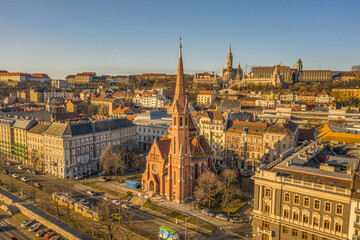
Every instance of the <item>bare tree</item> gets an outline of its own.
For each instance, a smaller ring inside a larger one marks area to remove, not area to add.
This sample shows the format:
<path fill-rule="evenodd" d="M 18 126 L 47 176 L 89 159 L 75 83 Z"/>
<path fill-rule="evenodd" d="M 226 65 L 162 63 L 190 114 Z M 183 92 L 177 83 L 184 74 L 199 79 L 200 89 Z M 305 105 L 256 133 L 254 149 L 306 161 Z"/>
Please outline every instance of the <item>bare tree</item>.
<path fill-rule="evenodd" d="M 225 169 L 221 174 L 222 182 L 221 187 L 222 185 L 222 203 L 223 209 L 225 209 L 228 213 L 229 216 L 229 210 L 231 207 L 234 201 L 234 197 L 238 192 L 239 194 L 238 182 L 237 177 L 238 179 L 237 173 L 233 170 L 229 169 Z"/>
<path fill-rule="evenodd" d="M 203 205 L 207 204 L 209 208 L 210 208 L 212 204 L 217 198 L 217 197 L 221 190 L 221 183 L 217 175 L 213 173 L 209 172 L 208 172 L 201 174 L 198 180 L 198 186 L 195 187 L 195 191 L 194 193 L 195 197 L 199 200 L 200 204 Z"/>
<path fill-rule="evenodd" d="M 100 159 L 99 163 L 103 170 L 108 173 L 110 174 L 110 178 L 111 176 L 111 170 L 113 166 L 113 154 L 112 147 L 111 143 L 107 145 L 107 146 L 101 153 Z"/>

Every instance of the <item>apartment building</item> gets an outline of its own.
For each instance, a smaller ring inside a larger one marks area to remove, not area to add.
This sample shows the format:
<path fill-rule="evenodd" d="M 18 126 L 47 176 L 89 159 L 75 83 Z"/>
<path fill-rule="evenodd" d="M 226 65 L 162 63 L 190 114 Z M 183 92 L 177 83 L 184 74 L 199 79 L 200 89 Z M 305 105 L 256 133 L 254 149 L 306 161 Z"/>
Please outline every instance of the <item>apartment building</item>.
<path fill-rule="evenodd" d="M 360 99 L 360 88 L 356 87 L 357 88 L 340 88 L 332 89 L 332 92 L 334 96 L 336 101 L 348 101 L 352 99 Z"/>
<path fill-rule="evenodd" d="M 148 151 L 153 143 L 154 139 L 161 140 L 163 136 L 168 134 L 168 129 L 171 124 L 172 120 L 170 116 L 165 112 L 161 111 L 155 111 L 148 111 L 139 114 L 135 117 L 134 122 L 137 126 L 137 132 L 139 144 L 142 150 L 146 152 Z"/>
<path fill-rule="evenodd" d="M 26 73 L 22 73 L 16 72 L 18 73 L 12 72 L 0 72 L 0 82 L 4 82 L 6 83 L 13 82 L 15 83 L 29 81 L 30 76 L 31 75 Z"/>
<path fill-rule="evenodd" d="M 37 169 L 44 171 L 45 163 L 44 158 L 45 160 L 45 154 L 44 156 L 45 151 L 44 146 L 44 136 L 43 134 L 48 127 L 50 126 L 50 122 L 41 122 L 30 128 L 27 132 L 28 157 L 26 160 L 26 165 L 32 168 Z"/>
<path fill-rule="evenodd" d="M 136 126 L 132 122 L 123 118 L 119 119 L 105 119 L 93 121 L 74 123 L 53 123 L 43 132 L 44 140 L 45 171 L 50 174 L 65 178 L 73 177 L 85 174 L 90 171 L 95 171 L 99 169 L 98 162 L 102 152 L 110 142 L 114 147 L 127 144 L 137 144 Z"/>
<path fill-rule="evenodd" d="M 145 93 L 139 93 L 133 98 L 133 102 L 138 105 L 145 108 L 163 108 L 165 104 L 167 104 L 169 101 L 165 96 L 161 95 L 157 95 L 153 93 L 147 93 L 149 92 Z"/>
<path fill-rule="evenodd" d="M 16 117 L 11 117 L 8 115 L 3 116 L 5 117 L 0 117 L 0 153 L 2 158 L 7 160 L 14 161 L 20 163 L 25 164 L 28 157 L 27 132 L 30 128 L 36 124 L 35 120 L 27 118 L 15 116 Z"/>
<path fill-rule="evenodd" d="M 252 225 L 253 231 L 253 239 L 267 240 L 272 239 L 287 239 L 340 240 L 353 239 L 360 232 L 356 229 L 358 217 L 354 216 L 358 211 L 358 195 L 354 194 L 354 174 L 358 169 L 358 159 L 352 156 L 340 156 L 334 155 L 328 144 L 318 141 L 305 146 L 298 147 L 295 152 L 279 159 L 268 165 L 257 168 L 254 177 L 254 208 L 252 213 L 253 219 Z"/>
<path fill-rule="evenodd" d="M 45 101 L 50 98 L 51 99 L 55 98 L 64 99 L 70 99 L 74 98 L 74 93 L 72 91 L 64 89 L 52 89 L 48 91 L 44 91 L 44 97 Z"/>
<path fill-rule="evenodd" d="M 210 106 L 214 103 L 215 99 L 215 97 L 214 92 L 210 91 L 211 92 L 199 92 L 197 96 L 197 105 L 202 106 Z"/>
<path fill-rule="evenodd" d="M 197 112 L 194 117 L 198 127 L 199 127 L 199 134 L 205 137 L 205 138 L 208 142 L 208 143 L 212 148 L 214 150 L 220 150 L 224 149 L 225 145 L 225 136 L 224 132 L 225 124 L 225 120 L 220 111 L 204 111 L 200 112 Z"/>

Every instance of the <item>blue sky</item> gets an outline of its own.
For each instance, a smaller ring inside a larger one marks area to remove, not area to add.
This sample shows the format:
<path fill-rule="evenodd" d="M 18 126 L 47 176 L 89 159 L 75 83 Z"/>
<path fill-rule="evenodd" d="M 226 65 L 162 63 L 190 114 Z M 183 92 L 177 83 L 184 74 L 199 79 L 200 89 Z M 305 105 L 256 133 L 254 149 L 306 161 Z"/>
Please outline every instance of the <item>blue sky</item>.
<path fill-rule="evenodd" d="M 301 1 L 248 1 L 236 0 L 232 1 L 204 0 L 181 1 L 169 0 L 155 1 L 145 0 L 128 1 L 55 0 L 14 0 L 8 1 L 2 0 L 0 19 L 0 70 L 27 72 L 44 72 L 55 78 L 63 78 L 69 74 L 86 71 L 94 71 L 98 74 L 130 74 L 146 72 L 158 72 L 175 73 L 177 68 L 179 33 L 182 32 L 184 68 L 187 73 L 210 71 L 220 72 L 225 65 L 229 42 L 231 41 L 235 65 L 271 65 L 280 64 L 293 66 L 299 57 L 303 60 L 304 68 L 309 69 L 349 70 L 352 65 L 360 64 L 360 14 L 360 1 L 305 0 Z"/>

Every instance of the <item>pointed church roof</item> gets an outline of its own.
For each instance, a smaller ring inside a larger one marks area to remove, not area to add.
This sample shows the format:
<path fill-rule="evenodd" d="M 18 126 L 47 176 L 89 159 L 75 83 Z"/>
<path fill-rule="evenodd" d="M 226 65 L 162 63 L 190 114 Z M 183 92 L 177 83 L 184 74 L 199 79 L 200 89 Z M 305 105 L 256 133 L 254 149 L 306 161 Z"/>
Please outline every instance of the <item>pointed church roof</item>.
<path fill-rule="evenodd" d="M 182 59 L 182 46 L 181 41 L 180 39 L 179 52 L 179 60 L 178 67 L 176 84 L 174 100 L 174 105 L 176 104 L 179 109 L 185 109 L 186 105 L 185 100 L 186 102 L 186 96 L 184 82 L 183 64 Z"/>

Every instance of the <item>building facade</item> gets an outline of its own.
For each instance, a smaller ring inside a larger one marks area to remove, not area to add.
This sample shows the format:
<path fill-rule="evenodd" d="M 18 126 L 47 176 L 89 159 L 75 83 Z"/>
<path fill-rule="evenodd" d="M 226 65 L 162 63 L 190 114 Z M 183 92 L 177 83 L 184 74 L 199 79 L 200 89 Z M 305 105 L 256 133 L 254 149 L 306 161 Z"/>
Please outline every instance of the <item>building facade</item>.
<path fill-rule="evenodd" d="M 300 146 L 291 156 L 280 158 L 271 164 L 258 168 L 253 178 L 254 182 L 254 203 L 252 229 L 253 227 L 253 239 L 296 239 L 341 240 L 350 239 L 349 230 L 354 228 L 353 223 L 349 221 L 350 217 L 350 202 L 352 191 L 353 172 L 357 167 L 358 162 L 353 158 L 334 156 L 327 146 L 321 142 L 315 142 L 305 146 Z"/>
<path fill-rule="evenodd" d="M 215 99 L 214 92 L 210 91 L 211 92 L 199 92 L 197 96 L 197 105 L 202 106 L 210 106 L 214 104 Z"/>

